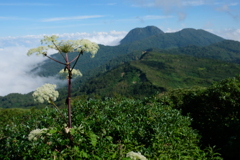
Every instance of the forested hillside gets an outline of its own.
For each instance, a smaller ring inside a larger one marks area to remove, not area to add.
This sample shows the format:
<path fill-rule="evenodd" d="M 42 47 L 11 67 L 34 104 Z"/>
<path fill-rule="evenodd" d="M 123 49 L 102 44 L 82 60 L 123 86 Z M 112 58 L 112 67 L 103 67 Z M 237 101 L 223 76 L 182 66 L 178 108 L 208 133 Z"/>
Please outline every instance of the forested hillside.
<path fill-rule="evenodd" d="M 220 60 L 229 62 L 238 63 L 240 62 L 240 42 L 231 40 L 225 40 L 220 42 L 212 44 L 208 46 L 200 47 L 201 46 L 191 45 L 186 47 L 180 48 L 171 49 L 166 53 L 179 54 L 183 54 L 190 55 L 196 57 L 202 57 Z"/>
<path fill-rule="evenodd" d="M 213 83 L 229 77 L 233 77 L 239 73 L 240 65 L 211 59 L 192 57 L 194 56 L 168 54 L 160 52 L 148 51 L 143 54 L 139 59 L 130 62 L 119 66 L 103 74 L 98 75 L 94 78 L 91 79 L 82 85 L 78 91 L 76 91 L 75 95 L 85 94 L 88 95 L 97 95 L 101 97 L 111 97 L 117 95 L 121 95 L 138 98 L 151 95 L 157 92 L 161 92 L 176 88 L 189 88 L 195 86 L 207 87 Z"/>

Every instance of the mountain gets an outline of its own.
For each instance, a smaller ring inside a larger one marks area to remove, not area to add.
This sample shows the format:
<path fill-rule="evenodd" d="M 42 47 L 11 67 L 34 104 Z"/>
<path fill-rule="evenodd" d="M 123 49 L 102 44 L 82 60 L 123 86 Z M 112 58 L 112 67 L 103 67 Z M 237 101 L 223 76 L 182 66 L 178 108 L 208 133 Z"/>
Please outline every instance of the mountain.
<path fill-rule="evenodd" d="M 128 44 L 128 51 L 132 51 L 136 49 L 139 50 L 145 50 L 149 48 L 167 49 L 185 47 L 191 45 L 202 46 L 206 46 L 223 41 L 224 39 L 207 31 L 201 30 L 192 29 L 188 28 L 189 29 L 184 29 L 180 31 L 172 33 L 157 34 L 144 39 L 141 39 L 137 41 L 131 42 L 133 43 Z"/>
<path fill-rule="evenodd" d="M 144 28 L 136 28 L 130 31 L 120 42 L 121 46 L 123 44 L 133 43 L 132 42 L 141 40 L 154 35 L 158 35 L 159 33 L 159 35 L 164 34 L 164 32 L 158 28 L 154 26 L 148 26 Z"/>
<path fill-rule="evenodd" d="M 240 42 L 231 40 L 225 40 L 220 42 L 212 44 L 208 46 L 201 47 L 201 46 L 192 45 L 185 47 L 181 48 L 177 48 L 171 49 L 167 51 L 168 53 L 177 54 L 184 54 L 193 56 L 198 57 L 203 57 L 207 58 L 216 59 L 224 61 L 236 63 L 240 63 Z"/>
<path fill-rule="evenodd" d="M 85 54 L 80 58 L 78 64 L 77 62 L 76 68 L 81 70 L 82 73 L 85 74 L 93 69 L 98 67 L 119 56 L 127 55 L 132 52 L 137 50 L 141 52 L 141 51 L 145 51 L 150 48 L 166 49 L 184 47 L 191 45 L 200 46 L 206 46 L 215 43 L 223 41 L 224 39 L 220 37 L 208 32 L 203 30 L 189 29 L 184 29 L 180 31 L 173 33 L 164 33 L 156 27 L 152 26 L 148 26 L 144 28 L 136 28 L 130 31 L 122 41 L 120 45 L 116 46 L 107 46 L 101 45 L 99 50 L 95 57 L 96 58 L 91 59 L 89 55 Z M 52 76 L 57 74 L 63 67 L 62 65 L 54 63 L 50 60 L 46 60 L 45 62 L 36 67 L 33 71 L 38 71 L 38 75 L 45 76 Z M 54 54 L 53 57 L 61 61 L 62 57 L 58 54 Z M 78 53 L 76 53 L 69 54 L 71 60 Z"/>
<path fill-rule="evenodd" d="M 219 81 L 226 78 L 236 76 L 239 72 L 240 66 L 237 64 L 230 63 L 212 59 L 200 58 L 195 57 L 186 55 L 172 54 L 165 53 L 163 52 L 149 51 L 144 53 L 139 60 L 135 60 L 118 66 L 113 69 L 106 72 L 98 75 L 88 81 L 77 90 L 73 95 L 82 95 L 84 94 L 92 96 L 98 95 L 101 97 L 111 97 L 117 95 L 127 96 L 131 97 L 138 98 L 149 96 L 157 92 L 161 92 L 176 88 L 189 88 L 194 86 L 198 86 L 205 87 L 210 85 L 214 82 Z"/>

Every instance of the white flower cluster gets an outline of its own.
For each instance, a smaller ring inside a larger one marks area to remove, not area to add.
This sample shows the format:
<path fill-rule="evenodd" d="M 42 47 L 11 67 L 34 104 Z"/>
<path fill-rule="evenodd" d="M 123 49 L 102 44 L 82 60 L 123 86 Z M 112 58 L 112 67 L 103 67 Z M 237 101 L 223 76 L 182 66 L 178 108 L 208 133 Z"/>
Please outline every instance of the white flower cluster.
<path fill-rule="evenodd" d="M 48 44 L 49 46 L 47 47 L 52 48 L 54 48 L 54 44 L 52 43 L 57 43 L 58 41 L 57 40 L 59 37 L 55 35 L 51 35 L 53 36 L 48 37 L 50 36 L 44 36 L 44 39 L 41 40 L 41 43 L 44 44 Z M 49 42 L 51 42 L 51 45 L 49 45 Z"/>
<path fill-rule="evenodd" d="M 27 54 L 28 55 L 34 54 L 35 53 L 38 55 L 42 54 L 46 54 L 47 49 L 54 49 L 60 52 L 66 53 L 75 52 L 73 51 L 82 52 L 89 52 L 91 53 L 91 57 L 93 58 L 97 52 L 99 48 L 99 47 L 97 44 L 86 39 L 78 40 L 71 40 L 63 41 L 63 40 L 59 42 L 59 41 L 56 40 L 60 37 L 54 35 L 50 37 L 45 35 L 43 40 L 41 40 L 41 43 L 46 45 L 48 46 L 41 46 L 37 48 L 30 49 Z"/>
<path fill-rule="evenodd" d="M 130 151 L 132 152 L 127 153 L 126 157 L 129 157 L 134 160 L 146 160 L 148 159 L 139 152 L 135 153 L 137 152 Z"/>
<path fill-rule="evenodd" d="M 35 141 L 39 138 L 43 138 L 41 139 L 45 138 L 41 136 L 42 134 L 47 132 L 48 129 L 46 128 L 42 128 L 44 129 L 36 129 L 31 131 L 28 136 L 28 140 L 31 141 Z"/>
<path fill-rule="evenodd" d="M 76 42 L 79 46 L 76 50 L 77 52 L 81 52 L 81 51 L 85 52 L 89 52 L 91 53 L 91 57 L 93 58 L 97 52 L 99 48 L 99 46 L 97 44 L 86 39 L 81 39 L 83 40 L 77 40 L 77 42 Z"/>
<path fill-rule="evenodd" d="M 55 91 L 56 85 L 50 84 L 49 85 L 48 83 L 44 85 L 36 89 L 36 90 L 32 95 L 35 101 L 37 101 L 41 103 L 44 103 L 45 100 L 50 103 L 50 97 L 52 101 L 56 101 L 56 99 L 57 99 L 59 95 L 58 91 Z"/>
<path fill-rule="evenodd" d="M 72 78 L 77 78 L 75 77 L 80 76 L 81 78 L 82 74 L 80 71 L 81 70 L 74 69 L 72 71 Z M 66 69 L 65 72 L 63 68 L 62 71 L 61 69 L 59 73 L 60 75 L 60 76 L 65 78 L 66 77 L 68 76 L 68 72 Z"/>
<path fill-rule="evenodd" d="M 36 55 L 40 55 L 44 54 L 42 55 L 46 54 L 46 53 L 48 49 L 46 46 L 39 46 L 39 47 L 31 49 L 27 52 L 28 57 L 29 56 L 34 53 L 36 53 Z"/>

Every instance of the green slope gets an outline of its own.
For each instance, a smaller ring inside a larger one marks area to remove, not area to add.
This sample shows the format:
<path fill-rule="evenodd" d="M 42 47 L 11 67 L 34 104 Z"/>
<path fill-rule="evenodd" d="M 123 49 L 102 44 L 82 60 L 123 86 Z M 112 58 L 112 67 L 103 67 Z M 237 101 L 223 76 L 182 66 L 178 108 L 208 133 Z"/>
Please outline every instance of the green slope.
<path fill-rule="evenodd" d="M 174 88 L 187 88 L 195 86 L 208 86 L 214 82 L 230 77 L 232 77 L 239 73 L 240 66 L 236 64 L 229 63 L 216 60 L 200 58 L 184 55 L 176 55 L 157 52 L 147 52 L 142 56 L 140 60 L 136 60 L 126 64 L 117 67 L 103 74 L 99 75 L 87 82 L 76 91 L 74 95 L 86 94 L 90 95 L 109 96 L 120 95 L 132 97 L 141 97 L 148 96 L 155 93 L 165 91 Z"/>
<path fill-rule="evenodd" d="M 197 57 L 202 57 L 216 59 L 230 62 L 239 63 L 240 61 L 240 42 L 231 40 L 225 40 L 211 45 L 202 47 L 198 46 L 188 46 L 183 48 L 179 48 L 168 50 L 168 53 L 179 54 L 185 54 Z"/>
<path fill-rule="evenodd" d="M 129 97 L 140 98 L 145 96 L 154 94 L 158 92 L 164 91 L 164 88 L 154 86 L 146 77 L 145 73 L 129 64 L 125 64 L 118 67 L 89 80 L 89 81 L 82 86 L 81 86 L 79 90 L 75 91 L 74 95 L 80 95 L 84 94 L 90 96 L 90 97 L 98 95 L 98 96 L 105 97 L 112 97 L 120 95 L 123 96 Z"/>

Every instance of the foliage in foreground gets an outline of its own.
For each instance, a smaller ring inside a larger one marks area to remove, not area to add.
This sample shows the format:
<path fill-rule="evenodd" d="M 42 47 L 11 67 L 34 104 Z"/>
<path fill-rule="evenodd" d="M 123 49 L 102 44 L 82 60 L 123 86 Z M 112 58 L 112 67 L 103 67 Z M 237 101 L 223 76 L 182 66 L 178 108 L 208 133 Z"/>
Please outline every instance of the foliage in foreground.
<path fill-rule="evenodd" d="M 201 141 L 203 145 L 208 146 L 208 145 L 215 146 L 221 150 L 219 151 L 225 159 L 239 159 L 240 157 L 239 153 L 240 147 L 240 95 L 240 76 L 236 76 L 236 77 L 223 80 L 207 88 L 183 89 L 179 89 L 168 93 L 168 97 L 171 99 L 170 101 L 175 108 L 181 109 L 184 115 L 190 114 L 193 119 L 192 124 L 193 128 L 197 129 L 202 137 Z"/>
<path fill-rule="evenodd" d="M 143 155 L 148 159 L 221 159 L 218 154 L 213 152 L 211 147 L 205 151 L 201 150 L 199 146 L 199 135 L 190 127 L 191 119 L 186 116 L 182 116 L 180 112 L 168 106 L 157 102 L 156 98 L 151 98 L 143 100 L 122 99 L 117 99 L 94 100 L 82 101 L 76 101 L 73 107 L 73 128 L 69 130 L 64 124 L 64 119 L 61 118 L 56 110 L 47 107 L 34 113 L 28 114 L 24 121 L 19 121 L 20 117 L 13 119 L 11 123 L 0 126 L 1 133 L 0 140 L 0 159 L 78 159 L 129 159 L 126 155 L 132 151 L 136 153 L 140 152 Z M 73 144 L 68 138 L 72 134 Z M 31 131 L 31 137 L 29 134 Z"/>

